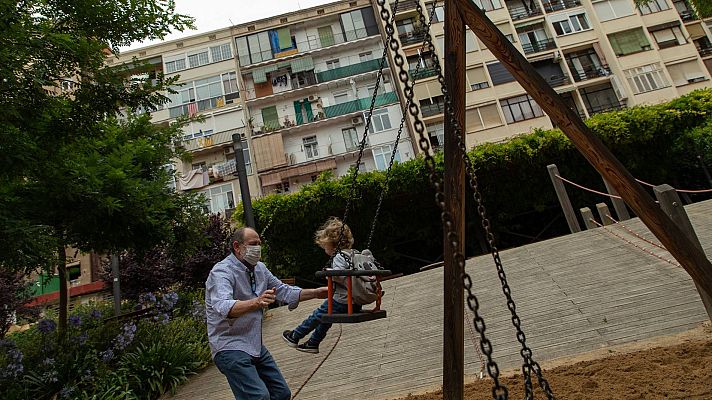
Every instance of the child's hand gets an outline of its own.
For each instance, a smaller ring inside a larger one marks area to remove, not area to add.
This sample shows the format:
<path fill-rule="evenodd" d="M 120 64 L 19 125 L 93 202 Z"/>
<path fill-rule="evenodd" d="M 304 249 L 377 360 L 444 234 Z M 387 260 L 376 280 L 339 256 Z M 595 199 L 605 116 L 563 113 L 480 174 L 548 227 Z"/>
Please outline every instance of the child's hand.
<path fill-rule="evenodd" d="M 320 299 L 324 299 L 328 297 L 328 288 L 326 287 L 320 287 L 315 289 L 316 297 Z"/>

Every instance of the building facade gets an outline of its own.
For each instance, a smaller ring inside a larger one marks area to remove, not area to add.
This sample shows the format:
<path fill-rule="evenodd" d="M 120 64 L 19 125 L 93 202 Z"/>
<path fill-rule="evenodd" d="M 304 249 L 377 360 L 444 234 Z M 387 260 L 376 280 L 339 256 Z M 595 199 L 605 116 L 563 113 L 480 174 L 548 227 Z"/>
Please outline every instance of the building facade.
<path fill-rule="evenodd" d="M 474 0 L 487 16 L 527 59 L 539 73 L 583 119 L 597 113 L 645 104 L 651 104 L 667 101 L 696 89 L 709 86 L 712 67 L 712 48 L 709 24 L 699 18 L 693 7 L 684 1 L 654 0 L 639 9 L 629 0 Z M 552 128 L 552 122 L 488 49 L 468 30 L 466 34 L 466 116 L 467 146 L 485 142 L 501 141 L 536 128 Z M 414 90 L 432 145 L 437 148 L 442 145 L 444 100 L 428 52 L 422 48 L 424 27 L 420 25 L 416 5 L 418 0 L 399 1 L 395 16 L 397 33 L 411 71 L 420 63 Z M 442 66 L 444 51 L 444 10 L 441 2 L 437 4 L 430 32 Z M 429 13 L 433 3 L 420 2 Z"/>
<path fill-rule="evenodd" d="M 205 193 L 210 211 L 221 212 L 234 208 L 240 198 L 233 149 L 233 134 L 241 134 L 251 196 L 290 192 L 316 179 L 321 172 L 330 171 L 337 176 L 345 175 L 357 160 L 383 52 L 382 36 L 372 4 L 367 0 L 339 2 L 239 25 L 208 33 L 123 53 L 114 63 L 128 62 L 135 57 L 156 67 L 149 75 L 163 73 L 168 77 L 179 75 L 179 84 L 173 88 L 178 94 L 167 94 L 171 102 L 151 115 L 156 123 L 170 122 L 182 115 L 202 114 L 204 122 L 192 122 L 184 130 L 182 146 L 193 155 L 190 162 L 176 161 L 176 189 L 198 191 Z M 402 115 L 398 95 L 393 86 L 390 65 L 386 63 L 375 100 L 375 107 L 360 171 L 385 170 L 391 156 Z M 410 133 L 404 132 L 394 159 L 401 161 L 414 157 Z"/>

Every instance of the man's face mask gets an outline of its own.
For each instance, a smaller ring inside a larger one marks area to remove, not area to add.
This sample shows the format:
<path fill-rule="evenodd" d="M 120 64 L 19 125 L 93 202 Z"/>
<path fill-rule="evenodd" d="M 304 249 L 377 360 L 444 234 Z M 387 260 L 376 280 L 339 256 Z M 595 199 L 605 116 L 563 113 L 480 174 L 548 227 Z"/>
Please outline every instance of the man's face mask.
<path fill-rule="evenodd" d="M 261 256 L 261 245 L 245 245 L 244 261 L 253 266 L 257 264 L 260 260 Z"/>

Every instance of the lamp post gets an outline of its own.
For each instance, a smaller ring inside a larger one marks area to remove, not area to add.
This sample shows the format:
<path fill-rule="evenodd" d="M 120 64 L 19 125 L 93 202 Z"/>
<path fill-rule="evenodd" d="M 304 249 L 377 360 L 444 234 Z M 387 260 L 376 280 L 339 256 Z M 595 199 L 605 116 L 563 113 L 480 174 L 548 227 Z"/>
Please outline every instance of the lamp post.
<path fill-rule="evenodd" d="M 240 188 L 241 198 L 243 205 L 245 221 L 246 225 L 252 228 L 255 228 L 255 224 L 250 195 L 249 186 L 247 179 L 246 167 L 245 162 L 242 143 L 242 138 L 240 134 L 237 133 L 232 135 L 234 154 L 235 152 L 236 171 L 235 175 L 238 177 Z"/>

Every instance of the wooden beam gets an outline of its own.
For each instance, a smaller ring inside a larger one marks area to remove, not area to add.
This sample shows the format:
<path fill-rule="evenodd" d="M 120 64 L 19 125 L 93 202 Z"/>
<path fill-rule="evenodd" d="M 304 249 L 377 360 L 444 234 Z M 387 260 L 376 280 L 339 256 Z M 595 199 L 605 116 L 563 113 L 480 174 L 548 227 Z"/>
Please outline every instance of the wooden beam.
<path fill-rule="evenodd" d="M 474 3 L 469 0 L 452 0 L 469 27 L 493 54 L 572 142 L 593 167 L 603 176 L 620 195 L 626 203 L 679 262 L 696 283 L 708 293 L 712 293 L 712 264 L 700 250 L 692 244 L 684 233 L 654 202 L 650 195 L 636 182 L 634 178 L 601 141 L 566 104 L 519 52 Z"/>
<path fill-rule="evenodd" d="M 464 300 L 462 275 L 464 271 L 456 262 L 446 227 L 444 230 L 444 303 L 443 360 L 443 400 L 462 400 L 464 388 Z M 445 80 L 450 92 L 454 117 L 460 127 L 465 127 L 465 94 L 464 90 L 465 74 L 465 24 L 453 0 L 445 0 Z M 465 232 L 464 228 L 465 216 L 465 169 L 454 127 L 446 113 L 445 121 L 444 156 L 445 169 L 444 178 L 444 189 L 446 209 L 452 217 L 452 227 L 459 238 L 457 250 L 464 255 Z M 462 131 L 463 141 L 467 133 Z"/>
<path fill-rule="evenodd" d="M 587 207 L 585 207 L 580 209 L 581 215 L 584 221 L 584 224 L 587 230 L 591 229 L 595 229 L 597 226 L 593 221 L 594 218 L 591 209 Z"/>
<path fill-rule="evenodd" d="M 630 216 L 626 207 L 625 202 L 621 199 L 615 197 L 611 197 L 611 200 L 619 221 L 624 221 L 630 219 Z M 604 183 L 609 194 L 613 196 L 620 196 L 616 190 L 603 178 Z"/>
<path fill-rule="evenodd" d="M 580 232 L 581 230 L 580 226 L 575 213 L 564 184 L 557 176 L 560 176 L 558 168 L 554 163 L 547 166 L 547 170 L 551 180 L 569 228 L 572 233 Z"/>

